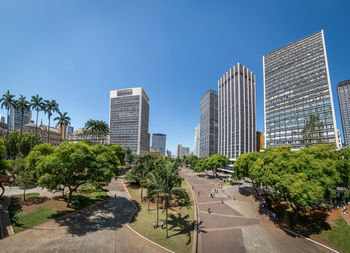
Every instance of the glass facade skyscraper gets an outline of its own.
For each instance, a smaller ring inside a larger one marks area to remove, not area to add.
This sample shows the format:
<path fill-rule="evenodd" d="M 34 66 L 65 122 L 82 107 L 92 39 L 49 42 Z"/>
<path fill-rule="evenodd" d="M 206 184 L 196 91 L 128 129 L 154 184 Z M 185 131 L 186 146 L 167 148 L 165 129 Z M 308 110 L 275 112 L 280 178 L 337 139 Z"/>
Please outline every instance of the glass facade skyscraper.
<path fill-rule="evenodd" d="M 8 125 L 9 123 L 9 129 L 10 131 L 14 131 L 21 127 L 22 125 L 22 114 L 21 110 L 17 110 L 12 105 L 10 108 L 9 120 Z M 30 110 L 26 110 L 24 111 L 23 120 L 23 125 L 30 123 L 32 114 L 32 111 Z"/>
<path fill-rule="evenodd" d="M 331 86 L 323 30 L 297 41 L 289 44 L 272 52 L 267 54 L 263 57 L 264 71 L 264 92 L 265 110 L 264 114 L 265 120 L 265 147 L 272 147 L 286 145 L 292 145 L 295 149 L 304 146 L 304 138 L 302 132 L 307 121 L 312 115 L 318 118 L 321 126 L 316 129 L 318 138 L 325 143 L 337 143 L 336 126 Z"/>
<path fill-rule="evenodd" d="M 152 136 L 152 149 L 157 150 L 161 153 L 159 154 L 165 155 L 166 147 L 166 134 L 157 133 L 153 133 Z"/>
<path fill-rule="evenodd" d="M 350 80 L 346 80 L 338 83 L 337 92 L 338 90 L 338 98 L 341 116 L 342 127 L 343 131 L 344 141 L 345 146 L 349 147 L 350 145 Z"/>
<path fill-rule="evenodd" d="M 235 161 L 240 155 L 247 152 L 251 152 L 256 150 L 256 114 L 255 91 L 255 75 L 247 68 L 241 64 L 238 63 L 222 76 L 218 82 L 218 88 L 219 92 L 218 99 L 218 115 L 219 121 L 218 136 L 218 153 L 227 156 L 231 161 Z"/>
<path fill-rule="evenodd" d="M 110 144 L 117 144 L 129 149 L 135 154 L 145 153 L 149 151 L 149 137 L 148 133 L 149 117 L 149 99 L 147 95 L 141 87 L 133 88 L 118 90 L 114 90 L 110 91 L 110 113 L 109 117 L 110 131 L 110 135 L 109 140 Z"/>
<path fill-rule="evenodd" d="M 200 140 L 199 157 L 208 157 L 212 155 L 217 153 L 218 145 L 218 95 L 216 91 L 209 89 L 202 98 L 200 102 Z"/>

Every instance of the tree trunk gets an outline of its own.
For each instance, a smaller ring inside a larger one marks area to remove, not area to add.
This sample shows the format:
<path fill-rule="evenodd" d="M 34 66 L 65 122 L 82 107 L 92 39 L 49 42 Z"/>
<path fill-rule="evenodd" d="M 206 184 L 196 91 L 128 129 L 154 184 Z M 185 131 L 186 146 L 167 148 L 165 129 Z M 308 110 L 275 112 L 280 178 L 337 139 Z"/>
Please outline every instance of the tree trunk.
<path fill-rule="evenodd" d="M 143 188 L 141 184 L 141 194 L 140 192 L 141 200 L 141 204 L 143 201 Z"/>
<path fill-rule="evenodd" d="M 150 198 L 148 196 L 148 211 L 150 211 Z"/>
<path fill-rule="evenodd" d="M 9 108 L 7 111 L 7 131 L 6 135 L 5 150 L 5 157 L 8 158 L 7 150 L 7 146 L 9 133 Z"/>
<path fill-rule="evenodd" d="M 166 238 L 168 238 L 168 209 L 167 200 L 166 202 L 166 207 L 165 205 L 166 211 Z"/>
<path fill-rule="evenodd" d="M 70 205 L 72 197 L 73 190 L 69 187 L 69 192 L 67 204 L 67 207 L 70 207 Z"/>
<path fill-rule="evenodd" d="M 0 199 L 2 197 L 5 191 L 5 188 L 3 186 L 1 180 L 0 183 L 0 188 L 2 189 L 2 193 L 0 195 Z"/>
<path fill-rule="evenodd" d="M 21 152 L 21 144 L 23 129 L 23 125 L 24 121 L 23 123 L 24 119 L 24 110 L 22 110 L 22 117 L 21 126 L 20 137 L 19 146 L 18 153 L 20 156 Z"/>
<path fill-rule="evenodd" d="M 257 195 L 259 196 L 259 193 L 254 182 L 252 178 L 250 178 L 253 185 L 253 187 Z"/>
<path fill-rule="evenodd" d="M 157 219 L 156 226 L 158 227 L 159 213 L 159 192 L 157 196 L 157 202 L 156 200 L 157 204 Z"/>
<path fill-rule="evenodd" d="M 49 111 L 49 113 L 48 120 L 49 118 L 48 126 L 48 130 L 47 128 L 48 132 L 48 143 L 50 143 L 50 118 L 51 116 Z"/>
<path fill-rule="evenodd" d="M 26 200 L 25 196 L 26 192 L 26 185 L 24 183 L 24 189 L 23 198 L 25 202 Z"/>
<path fill-rule="evenodd" d="M 35 136 L 37 140 L 37 130 L 38 126 L 37 128 L 38 124 L 38 115 L 39 111 L 37 111 L 36 122 Z"/>

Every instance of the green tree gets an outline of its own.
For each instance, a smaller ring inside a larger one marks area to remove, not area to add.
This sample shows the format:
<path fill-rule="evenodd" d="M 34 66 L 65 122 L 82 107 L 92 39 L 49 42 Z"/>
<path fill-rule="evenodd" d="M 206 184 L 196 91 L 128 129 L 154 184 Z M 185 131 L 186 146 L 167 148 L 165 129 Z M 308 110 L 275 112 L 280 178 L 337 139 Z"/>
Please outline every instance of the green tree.
<path fill-rule="evenodd" d="M 13 161 L 13 167 L 14 169 L 18 174 L 15 180 L 15 184 L 23 187 L 23 195 L 25 201 L 26 199 L 26 191 L 27 187 L 34 184 L 34 171 L 31 171 L 26 165 L 26 161 L 24 157 L 20 157 Z"/>
<path fill-rule="evenodd" d="M 227 157 L 220 154 L 215 154 L 205 159 L 203 164 L 205 169 L 207 170 L 211 170 L 213 174 L 213 176 L 217 177 L 219 168 L 223 168 L 227 167 L 229 163 L 229 159 Z"/>
<path fill-rule="evenodd" d="M 324 125 L 322 121 L 321 123 L 319 116 L 311 115 L 310 115 L 308 119 L 306 121 L 303 129 L 301 133 L 302 135 L 302 143 L 308 146 L 316 144 L 321 144 L 323 141 L 323 130 L 322 132 Z"/>
<path fill-rule="evenodd" d="M 185 161 L 184 161 L 186 165 L 187 166 L 189 166 L 193 171 L 199 158 L 197 156 L 193 155 L 190 156 L 186 157 Z"/>
<path fill-rule="evenodd" d="M 11 132 L 9 135 L 8 139 L 7 154 L 9 158 L 15 159 L 19 154 L 19 148 L 20 137 L 21 139 L 21 155 L 26 157 L 29 153 L 31 149 L 30 148 L 31 145 L 36 145 L 41 143 L 40 139 L 36 139 L 34 135 L 25 134 L 21 137 L 20 133 L 16 132 Z"/>
<path fill-rule="evenodd" d="M 162 180 L 163 180 L 162 176 L 162 172 L 163 166 L 162 168 L 163 163 L 161 161 L 160 163 L 156 163 L 156 168 L 152 171 L 148 173 L 146 177 L 147 183 L 148 198 L 150 201 L 150 197 L 156 196 L 156 202 L 157 212 L 156 225 L 158 228 L 159 220 L 159 206 L 160 194 L 162 194 L 163 190 L 162 186 L 163 188 Z"/>
<path fill-rule="evenodd" d="M 127 148 L 125 152 L 126 152 L 126 154 L 125 161 L 130 164 L 132 164 L 133 160 L 134 160 L 134 156 L 131 151 L 130 148 Z"/>
<path fill-rule="evenodd" d="M 7 144 L 9 133 L 9 113 L 11 106 L 15 106 L 15 98 L 14 100 L 15 95 L 10 94 L 10 93 L 9 89 L 0 99 L 1 107 L 2 110 L 4 106 L 7 111 L 7 128 L 6 137 L 5 148 L 5 152 L 7 152 Z M 7 155 L 8 154 L 4 155 L 7 156 Z"/>
<path fill-rule="evenodd" d="M 109 133 L 109 128 L 108 124 L 104 121 L 98 120 L 94 120 L 90 119 L 85 123 L 85 127 L 86 129 L 83 134 L 83 135 L 87 136 L 91 136 L 93 138 L 93 142 L 96 143 L 97 141 L 102 144 L 104 144 L 104 141 L 106 137 Z"/>
<path fill-rule="evenodd" d="M 74 193 L 82 185 L 88 183 L 96 184 L 97 183 L 109 183 L 114 175 L 114 168 L 119 165 L 117 158 L 111 150 L 107 147 L 99 145 L 91 146 L 81 143 L 74 143 L 64 142 L 55 148 L 53 153 L 43 158 L 37 167 L 40 169 L 39 185 L 45 187 L 50 190 L 61 190 L 61 186 L 68 188 L 69 192 L 68 195 L 67 206 L 70 206 L 73 191 Z"/>
<path fill-rule="evenodd" d="M 233 166 L 233 172 L 232 177 L 237 179 L 241 179 L 245 177 L 251 178 L 250 179 L 257 194 L 259 194 L 259 193 L 256 187 L 254 180 L 251 176 L 250 170 L 253 168 L 254 164 L 259 157 L 261 153 L 257 152 L 251 152 L 249 153 L 245 153 L 239 156 L 235 162 Z"/>
<path fill-rule="evenodd" d="M 38 126 L 38 120 L 39 112 L 43 110 L 44 110 L 45 106 L 44 101 L 43 103 L 43 98 L 41 97 L 37 94 L 37 95 L 31 97 L 30 105 L 33 110 L 37 112 L 36 118 L 36 122 L 35 137 L 38 138 L 37 134 Z M 32 144 L 30 149 L 31 150 L 32 148 Z"/>
<path fill-rule="evenodd" d="M 344 200 L 348 200 L 350 197 L 350 148 L 347 147 L 342 149 L 335 155 L 337 156 L 336 165 L 337 170 L 340 176 L 340 180 L 339 185 L 340 186 L 345 188 L 345 192 L 344 197 L 343 195 Z"/>
<path fill-rule="evenodd" d="M 6 171 L 10 168 L 10 164 L 8 160 L 6 160 L 5 153 L 5 149 L 4 140 L 0 138 L 0 177 L 6 175 Z M 2 197 L 5 192 L 5 189 L 2 184 L 1 179 L 0 182 L 0 188 L 2 189 L 2 193 L 0 194 L 0 198 Z"/>
<path fill-rule="evenodd" d="M 182 188 L 181 187 L 182 178 L 179 176 L 179 172 L 178 167 L 176 167 L 174 163 L 168 160 L 163 160 L 163 164 L 161 166 L 161 179 L 162 177 L 161 187 L 163 194 L 165 203 L 166 217 L 166 238 L 168 238 L 168 210 L 170 206 L 170 201 L 174 199 L 187 201 L 189 198 L 186 191 Z"/>
<path fill-rule="evenodd" d="M 21 95 L 20 95 L 19 99 L 16 101 L 15 106 L 16 109 L 21 111 L 21 124 L 20 137 L 18 149 L 18 153 L 20 156 L 21 152 L 21 146 L 23 130 L 24 122 L 24 112 L 30 110 L 30 105 L 28 101 L 27 101 L 25 96 Z"/>
<path fill-rule="evenodd" d="M 54 121 L 58 121 L 56 127 L 57 129 L 57 126 L 60 126 L 61 134 L 61 139 L 62 141 L 62 136 L 65 136 L 65 133 L 63 133 L 63 130 L 65 130 L 65 127 L 71 124 L 70 123 L 71 118 L 68 115 L 67 117 L 67 112 L 61 113 L 63 112 L 58 111 L 58 115 L 60 116 L 54 118 Z"/>
<path fill-rule="evenodd" d="M 58 112 L 59 110 L 59 106 L 56 100 L 44 100 L 44 110 L 48 115 L 48 143 L 50 143 L 50 130 L 51 116 L 52 116 L 54 112 Z"/>
<path fill-rule="evenodd" d="M 125 160 L 126 152 L 124 148 L 122 146 L 118 145 L 111 145 L 110 148 L 118 158 L 120 162 L 121 165 L 124 165 L 125 164 Z"/>

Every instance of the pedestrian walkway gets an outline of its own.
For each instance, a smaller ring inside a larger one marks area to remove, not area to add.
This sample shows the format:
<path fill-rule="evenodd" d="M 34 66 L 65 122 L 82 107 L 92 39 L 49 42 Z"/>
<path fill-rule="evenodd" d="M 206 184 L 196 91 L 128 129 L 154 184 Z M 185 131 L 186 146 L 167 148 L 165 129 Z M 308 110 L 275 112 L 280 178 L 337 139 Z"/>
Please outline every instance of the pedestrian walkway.
<path fill-rule="evenodd" d="M 144 253 L 161 252 L 165 251 L 141 238 L 128 228 L 125 225 L 130 219 L 136 210 L 134 203 L 128 199 L 122 183 L 120 179 L 111 182 L 108 187 L 111 198 L 97 205 L 84 209 L 73 214 L 56 219 L 19 233 L 7 238 L 0 240 L 0 252 L 93 252 L 140 252 Z"/>
<path fill-rule="evenodd" d="M 260 224 L 257 215 L 247 202 L 245 202 L 243 196 L 238 196 L 239 192 L 235 190 L 228 194 L 220 191 L 216 191 L 218 185 L 220 185 L 218 179 L 207 179 L 204 174 L 196 173 L 188 169 L 182 169 L 181 174 L 187 181 L 191 185 L 194 192 L 199 222 L 198 247 L 198 253 L 218 252 L 222 253 L 231 252 L 255 252 L 269 253 L 276 252 L 327 252 L 325 249 L 301 239 L 289 236 L 284 233 Z M 209 207 L 211 212 L 208 212 Z"/>

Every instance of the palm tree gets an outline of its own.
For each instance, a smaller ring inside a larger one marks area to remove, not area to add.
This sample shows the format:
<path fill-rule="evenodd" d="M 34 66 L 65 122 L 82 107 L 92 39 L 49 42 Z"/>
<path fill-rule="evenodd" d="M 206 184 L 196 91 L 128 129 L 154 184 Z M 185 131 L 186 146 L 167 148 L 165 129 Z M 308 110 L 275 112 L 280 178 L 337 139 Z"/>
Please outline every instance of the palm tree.
<path fill-rule="evenodd" d="M 37 135 L 38 123 L 38 119 L 39 111 L 46 109 L 44 108 L 45 104 L 43 102 L 43 98 L 41 97 L 37 94 L 37 95 L 31 97 L 31 108 L 37 112 L 36 119 L 36 124 L 35 135 L 36 139 L 38 138 Z M 32 148 L 32 140 L 31 142 L 30 151 Z"/>
<path fill-rule="evenodd" d="M 21 95 L 20 95 L 19 99 L 16 102 L 16 109 L 21 111 L 21 124 L 20 137 L 19 144 L 18 153 L 21 154 L 21 145 L 23 129 L 24 121 L 24 112 L 30 110 L 30 103 L 27 101 L 25 96 Z"/>
<path fill-rule="evenodd" d="M 161 187 L 164 195 L 166 214 L 166 238 L 168 238 L 168 210 L 170 205 L 170 201 L 175 197 L 180 200 L 181 199 L 188 199 L 187 192 L 183 189 L 181 187 L 181 183 L 182 179 L 179 175 L 178 169 L 174 164 L 174 163 L 168 160 L 163 160 L 162 171 L 162 185 Z"/>
<path fill-rule="evenodd" d="M 85 128 L 87 129 L 86 134 L 92 136 L 93 139 L 95 139 L 94 144 L 100 138 L 99 142 L 102 144 L 104 144 L 104 140 L 106 136 L 109 132 L 109 128 L 108 124 L 104 121 L 89 119 L 85 124 Z"/>
<path fill-rule="evenodd" d="M 68 115 L 67 117 L 67 112 L 61 113 L 59 110 L 58 112 L 59 116 L 54 118 L 54 121 L 58 121 L 56 127 L 56 129 L 59 124 L 61 131 L 61 140 L 62 138 L 63 136 L 64 138 L 63 127 L 69 125 L 70 125 L 70 121 L 71 119 Z"/>
<path fill-rule="evenodd" d="M 1 108 L 2 110 L 4 106 L 7 111 L 7 129 L 6 138 L 5 147 L 6 157 L 7 155 L 7 147 L 9 131 L 9 113 L 11 106 L 14 106 L 15 102 L 14 97 L 16 96 L 11 94 L 10 94 L 9 90 L 2 96 L 4 97 L 0 98 L 1 106 Z"/>
<path fill-rule="evenodd" d="M 163 190 L 162 185 L 162 176 L 161 171 L 162 167 L 158 165 L 160 163 L 156 163 L 156 169 L 148 173 L 146 177 L 147 185 L 147 194 L 148 200 L 149 202 L 151 197 L 156 196 L 156 202 L 157 212 L 156 225 L 158 228 L 159 216 L 159 204 L 160 194 L 161 194 Z"/>
<path fill-rule="evenodd" d="M 48 113 L 48 143 L 50 143 L 50 120 L 53 113 L 58 111 L 59 110 L 58 107 L 59 106 L 56 100 L 46 100 L 44 101 L 45 105 L 45 112 Z"/>

